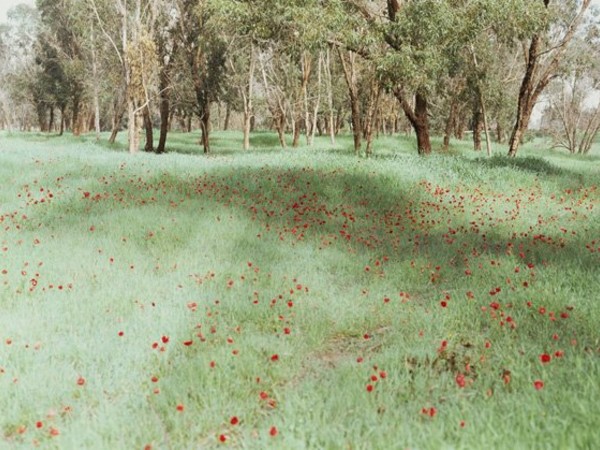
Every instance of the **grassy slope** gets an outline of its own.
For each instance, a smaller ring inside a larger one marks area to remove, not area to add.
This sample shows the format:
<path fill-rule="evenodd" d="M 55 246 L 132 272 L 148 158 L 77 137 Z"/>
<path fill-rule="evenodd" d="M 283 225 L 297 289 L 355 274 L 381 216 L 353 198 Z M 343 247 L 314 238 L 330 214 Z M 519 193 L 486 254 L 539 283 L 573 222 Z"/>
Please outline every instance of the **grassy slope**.
<path fill-rule="evenodd" d="M 223 133 L 216 135 L 214 156 L 198 158 L 191 136 L 173 135 L 172 142 L 180 154 L 130 156 L 117 149 L 100 149 L 89 139 L 2 136 L 0 143 L 0 308 L 0 430 L 0 447 L 113 448 L 200 448 L 225 445 L 247 448 L 591 448 L 600 441 L 596 423 L 600 413 L 599 359 L 600 165 L 598 156 L 567 158 L 553 152 L 537 158 L 484 160 L 458 146 L 451 155 L 417 158 L 407 139 L 387 138 L 378 141 L 377 157 L 368 161 L 350 157 L 349 140 L 332 149 L 323 140 L 316 149 L 277 150 L 274 135 L 254 135 L 254 152 L 237 152 L 239 135 Z M 549 364 L 539 362 L 544 353 L 552 356 Z M 543 380 L 544 389 L 534 389 L 534 380 Z M 540 155 L 533 144 L 525 155 Z"/>

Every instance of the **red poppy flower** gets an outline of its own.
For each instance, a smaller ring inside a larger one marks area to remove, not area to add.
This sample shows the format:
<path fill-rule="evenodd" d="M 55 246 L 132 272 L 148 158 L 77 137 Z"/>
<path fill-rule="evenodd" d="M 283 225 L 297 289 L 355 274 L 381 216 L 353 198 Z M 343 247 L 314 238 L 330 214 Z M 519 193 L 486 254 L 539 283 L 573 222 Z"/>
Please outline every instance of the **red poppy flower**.
<path fill-rule="evenodd" d="M 270 436 L 275 437 L 278 433 L 278 429 L 274 426 L 272 426 L 269 432 Z"/>
<path fill-rule="evenodd" d="M 551 356 L 548 354 L 544 353 L 539 356 L 540 361 L 545 364 L 545 363 L 549 363 L 551 360 Z"/>
<path fill-rule="evenodd" d="M 237 416 L 232 416 L 234 417 L 231 417 L 230 421 L 231 425 L 235 426 L 236 425 L 239 423 L 239 420 Z"/>
<path fill-rule="evenodd" d="M 535 380 L 534 382 L 534 386 L 536 390 L 539 390 L 543 389 L 544 385 L 544 382 L 541 380 Z"/>

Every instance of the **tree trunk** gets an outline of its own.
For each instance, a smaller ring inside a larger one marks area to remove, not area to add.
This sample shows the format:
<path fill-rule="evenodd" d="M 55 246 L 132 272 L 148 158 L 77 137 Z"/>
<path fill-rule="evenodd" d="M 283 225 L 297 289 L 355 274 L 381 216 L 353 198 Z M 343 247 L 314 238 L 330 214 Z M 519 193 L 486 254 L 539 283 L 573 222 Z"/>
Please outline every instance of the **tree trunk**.
<path fill-rule="evenodd" d="M 160 121 L 160 132 L 158 145 L 156 149 L 156 153 L 161 154 L 165 152 L 167 137 L 170 126 L 170 94 L 168 73 L 166 68 L 161 72 L 159 85 L 160 93 L 160 103 L 159 107 Z"/>
<path fill-rule="evenodd" d="M 369 157 L 372 155 L 373 131 L 379 107 L 379 103 L 381 88 L 376 79 L 373 79 L 369 91 L 369 98 L 367 104 L 367 108 L 365 120 L 365 129 L 366 151 L 366 156 Z"/>
<path fill-rule="evenodd" d="M 444 132 L 443 145 L 443 150 L 448 150 L 450 142 L 451 135 L 456 125 L 456 118 L 458 107 L 458 103 L 456 99 L 452 97 L 448 118 L 447 118 Z"/>
<path fill-rule="evenodd" d="M 321 51 L 318 59 L 317 82 L 317 97 L 314 102 L 314 107 L 312 116 L 312 120 L 309 139 L 308 140 L 308 145 L 311 146 L 313 145 L 316 131 L 318 124 L 318 113 L 320 105 L 321 97 L 322 70 L 323 60 L 323 55 Z"/>
<path fill-rule="evenodd" d="M 355 54 L 351 52 L 347 52 L 347 59 L 338 46 L 338 53 L 342 66 L 346 83 L 348 88 L 351 106 L 351 118 L 353 137 L 355 155 L 359 156 L 362 143 L 362 126 L 360 112 L 360 103 L 358 86 L 355 67 Z"/>
<path fill-rule="evenodd" d="M 130 98 L 127 102 L 128 124 L 128 148 L 130 154 L 134 154 L 138 152 L 139 148 L 138 123 L 138 115 L 135 110 L 136 110 L 134 101 Z"/>
<path fill-rule="evenodd" d="M 243 124 L 243 150 L 249 150 L 250 146 L 250 133 L 254 126 L 253 119 L 253 96 L 254 80 L 256 59 L 255 57 L 254 46 L 250 46 L 250 57 L 247 80 L 247 84 L 239 89 L 243 102 L 244 111 Z M 233 69 L 235 70 L 233 62 L 231 64 Z"/>
<path fill-rule="evenodd" d="M 50 111 L 48 125 L 48 132 L 49 132 L 53 131 L 54 125 L 55 116 L 54 115 L 54 108 L 50 106 L 49 111 Z"/>
<path fill-rule="evenodd" d="M 537 33 L 532 36 L 527 55 L 527 62 L 526 69 L 519 92 L 518 103 L 515 123 L 509 141 L 508 156 L 515 157 L 524 135 L 527 130 L 533 109 L 539 97 L 558 71 L 560 63 L 570 42 L 575 34 L 584 17 L 587 10 L 591 4 L 591 0 L 583 0 L 579 5 L 579 9 L 576 15 L 570 23 L 561 41 L 550 49 L 545 51 L 540 51 L 540 46 L 543 38 Z M 539 65 L 542 58 L 549 61 L 545 67 Z M 548 8 L 550 0 L 544 0 L 544 6 Z"/>
<path fill-rule="evenodd" d="M 428 123 L 423 125 L 419 125 L 415 127 L 415 130 L 417 137 L 418 155 L 427 155 L 431 153 L 431 146 L 429 130 Z"/>
<path fill-rule="evenodd" d="M 64 132 L 65 124 L 65 106 L 61 106 L 60 109 L 60 116 L 61 114 L 60 122 L 60 126 L 59 135 L 62 136 Z"/>
<path fill-rule="evenodd" d="M 153 125 L 150 113 L 149 105 L 146 105 L 143 109 L 143 120 L 144 124 L 146 141 L 145 144 L 144 151 L 149 152 L 154 152 L 153 139 Z"/>
<path fill-rule="evenodd" d="M 454 131 L 455 138 L 459 140 L 463 140 L 464 138 L 465 127 L 466 121 L 466 115 L 464 111 L 457 117 L 455 128 Z"/>
<path fill-rule="evenodd" d="M 80 97 L 78 93 L 73 96 L 72 125 L 72 132 L 74 136 L 79 136 L 81 133 L 80 112 L 81 102 Z"/>
<path fill-rule="evenodd" d="M 504 130 L 499 120 L 497 120 L 496 127 L 496 138 L 498 143 L 503 143 L 504 141 Z"/>
<path fill-rule="evenodd" d="M 337 136 L 344 125 L 345 118 L 343 113 L 341 107 L 337 110 L 335 117 L 335 136 Z"/>
<path fill-rule="evenodd" d="M 108 141 L 112 145 L 116 140 L 117 135 L 120 128 L 122 120 L 125 114 L 126 108 L 125 102 L 122 100 L 122 96 L 118 98 L 116 98 L 113 104 L 113 110 L 112 127 L 111 134 Z"/>
<path fill-rule="evenodd" d="M 285 134 L 285 116 L 282 112 L 275 120 L 276 127 L 280 144 L 282 148 L 286 148 L 287 146 Z"/>
<path fill-rule="evenodd" d="M 327 96 L 329 112 L 328 117 L 328 127 L 330 138 L 331 144 L 335 146 L 335 116 L 334 112 L 333 91 L 333 86 L 331 69 L 331 65 L 330 48 L 328 47 L 326 51 L 325 71 L 325 75 L 327 92 Z"/>
<path fill-rule="evenodd" d="M 226 105 L 226 109 L 224 122 L 223 129 L 225 131 L 227 131 L 229 128 L 231 113 L 231 108 L 229 103 L 227 101 Z"/>
<path fill-rule="evenodd" d="M 250 146 L 250 142 L 251 122 L 252 116 L 250 111 L 246 111 L 244 112 L 243 135 L 243 150 L 249 150 Z"/>
<path fill-rule="evenodd" d="M 161 95 L 159 111 L 160 115 L 160 132 L 158 145 L 156 149 L 156 153 L 160 154 L 165 153 L 166 142 L 170 126 L 170 100 L 169 95 L 162 91 Z"/>
<path fill-rule="evenodd" d="M 294 120 L 293 138 L 292 147 L 296 148 L 299 146 L 301 127 L 302 122 L 302 118 L 297 117 Z"/>
<path fill-rule="evenodd" d="M 414 108 L 409 104 L 404 95 L 402 87 L 398 87 L 394 90 L 394 94 L 398 100 L 404 112 L 416 134 L 417 138 L 417 149 L 419 155 L 427 155 L 431 153 L 431 146 L 429 129 L 428 110 L 428 104 L 426 96 L 421 91 L 417 91 L 415 95 L 415 104 Z"/>
<path fill-rule="evenodd" d="M 481 151 L 482 148 L 481 143 L 481 138 L 482 122 L 480 106 L 476 101 L 473 111 L 472 126 L 473 147 L 475 151 Z"/>
<path fill-rule="evenodd" d="M 302 70 L 302 82 L 301 89 L 303 96 L 304 116 L 305 134 L 307 146 L 311 144 L 310 139 L 310 123 L 311 125 L 310 116 L 309 106 L 308 91 L 308 84 L 312 70 L 312 58 L 308 52 L 304 52 L 302 56 L 301 66 Z"/>
<path fill-rule="evenodd" d="M 44 133 L 47 132 L 47 111 L 45 106 L 41 104 L 38 104 L 36 110 L 37 114 L 38 124 L 40 131 Z"/>
<path fill-rule="evenodd" d="M 100 141 L 100 110 L 99 91 L 98 84 L 96 81 L 98 78 L 97 61 L 97 57 L 95 47 L 96 46 L 94 28 L 92 20 L 91 35 L 92 65 L 92 76 L 94 77 L 93 88 L 93 99 L 95 116 L 94 119 L 95 119 L 94 123 L 96 134 L 96 141 Z"/>
<path fill-rule="evenodd" d="M 210 153 L 210 143 L 209 139 L 210 125 L 210 113 L 209 106 L 205 108 L 203 115 L 200 117 L 201 133 L 201 140 L 203 148 L 204 153 L 206 154 Z"/>

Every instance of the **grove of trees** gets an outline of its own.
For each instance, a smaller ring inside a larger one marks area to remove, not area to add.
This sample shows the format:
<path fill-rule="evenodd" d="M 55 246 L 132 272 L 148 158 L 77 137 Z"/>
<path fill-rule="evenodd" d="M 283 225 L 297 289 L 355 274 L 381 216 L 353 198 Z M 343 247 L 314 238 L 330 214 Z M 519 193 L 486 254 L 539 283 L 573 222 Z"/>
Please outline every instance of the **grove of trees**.
<path fill-rule="evenodd" d="M 452 140 L 472 132 L 474 149 L 492 153 L 492 142 L 506 144 L 508 154 L 515 157 L 528 129 L 536 103 L 544 103 L 542 126 L 556 144 L 572 153 L 588 153 L 600 127 L 600 26 L 590 0 L 103 0 L 36 0 L 36 9 L 22 4 L 9 11 L 7 23 L 0 24 L 0 128 L 78 134 L 111 130 L 110 141 L 126 128 L 129 151 L 166 152 L 169 130 L 200 128 L 199 143 L 207 154 L 210 150 L 210 130 L 235 127 L 244 131 L 241 147 L 249 149 L 251 131 L 258 128 L 276 130 L 283 148 L 289 133 L 292 146 L 312 145 L 315 135 L 328 135 L 333 143 L 341 129 L 353 133 L 355 154 L 371 155 L 373 138 L 380 133 L 414 132 L 419 155 L 432 152 L 431 135 L 441 135 L 446 149 Z M 156 147 L 154 130 L 160 130 Z"/>

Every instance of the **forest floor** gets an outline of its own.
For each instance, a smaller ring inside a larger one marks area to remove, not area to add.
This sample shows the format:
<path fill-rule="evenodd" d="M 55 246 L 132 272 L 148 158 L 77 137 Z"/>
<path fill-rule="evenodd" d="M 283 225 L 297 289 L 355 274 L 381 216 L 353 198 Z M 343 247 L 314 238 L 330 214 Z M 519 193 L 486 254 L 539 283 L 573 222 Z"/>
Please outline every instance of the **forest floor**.
<path fill-rule="evenodd" d="M 170 153 L 128 155 L 121 145 L 96 144 L 92 135 L 81 138 L 15 134 L 0 137 L 0 448 L 184 449 L 222 447 L 263 449 L 598 448 L 600 439 L 600 153 L 578 158 L 545 149 L 542 140 L 528 144 L 518 159 L 486 158 L 463 141 L 446 153 L 418 158 L 411 138 L 385 137 L 377 141 L 373 159 L 354 158 L 349 136 L 333 147 L 321 137 L 314 148 L 278 149 L 275 134 L 254 134 L 252 151 L 242 152 L 239 133 L 215 133 L 211 156 L 202 156 L 193 135 L 172 134 Z"/>

